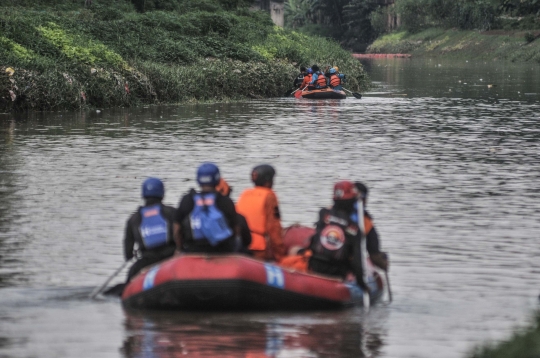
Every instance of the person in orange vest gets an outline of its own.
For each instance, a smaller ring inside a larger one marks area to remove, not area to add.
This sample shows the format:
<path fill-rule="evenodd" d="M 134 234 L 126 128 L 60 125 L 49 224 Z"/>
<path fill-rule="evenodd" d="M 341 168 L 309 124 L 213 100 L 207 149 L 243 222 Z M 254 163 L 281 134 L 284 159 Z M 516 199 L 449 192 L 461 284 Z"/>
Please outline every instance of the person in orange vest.
<path fill-rule="evenodd" d="M 367 204 L 368 189 L 362 182 L 354 182 L 355 186 L 363 203 L 364 211 L 364 226 L 366 233 L 366 246 L 372 263 L 385 271 L 388 271 L 389 264 L 388 255 L 385 253 L 380 251 L 380 243 L 379 236 L 374 226 L 373 219 L 370 213 L 365 209 Z M 351 216 L 351 219 L 358 224 L 358 218 L 357 205 L 355 205 L 355 210 Z"/>
<path fill-rule="evenodd" d="M 262 260 L 271 260 L 280 261 L 285 255 L 285 247 L 283 242 L 279 208 L 277 197 L 272 189 L 273 183 L 273 179 L 276 173 L 274 167 L 264 164 L 255 167 L 252 171 L 252 177 L 255 187 L 244 191 L 239 198 L 236 205 L 237 212 L 243 215 L 246 219 L 252 235 L 252 241 L 249 248 L 255 258 Z"/>
<path fill-rule="evenodd" d="M 337 91 L 339 91 L 343 90 L 342 83 L 344 82 L 345 76 L 344 74 L 339 74 L 341 73 L 337 72 L 337 67 L 335 67 L 329 69 L 329 75 L 327 76 L 329 79 L 329 86 L 333 89 Z"/>
<path fill-rule="evenodd" d="M 304 76 L 303 81 L 299 88 L 302 90 L 306 88 L 308 86 L 312 79 L 313 71 L 310 67 L 306 71 L 306 75 Z"/>
<path fill-rule="evenodd" d="M 322 89 L 327 87 L 327 83 L 326 78 L 317 65 L 313 65 L 312 68 L 313 74 L 310 82 L 307 90 Z"/>

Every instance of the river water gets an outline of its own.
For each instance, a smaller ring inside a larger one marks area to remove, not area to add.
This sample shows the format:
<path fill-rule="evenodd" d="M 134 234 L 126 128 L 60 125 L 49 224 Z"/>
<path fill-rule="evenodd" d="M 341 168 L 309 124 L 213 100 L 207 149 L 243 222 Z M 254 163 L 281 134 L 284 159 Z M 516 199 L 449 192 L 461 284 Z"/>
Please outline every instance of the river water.
<path fill-rule="evenodd" d="M 532 310 L 538 307 L 540 260 L 540 92 L 540 67 L 529 64 L 455 62 L 399 59 L 365 62 L 377 87 L 360 100 L 318 101 L 287 99 L 261 100 L 238 103 L 121 109 L 71 113 L 67 112 L 23 115 L 0 114 L 0 357 L 214 357 L 463 357 L 481 342 L 503 340 L 515 327 L 525 326 Z M 146 176 L 159 176 L 166 184 L 165 202 L 176 205 L 180 196 L 194 185 L 196 166 L 206 160 L 216 161 L 233 189 L 233 199 L 249 184 L 249 171 L 255 164 L 272 163 L 277 169 L 275 189 L 279 196 L 284 224 L 314 222 L 319 208 L 330 204 L 332 184 L 339 179 L 363 180 L 370 188 L 368 207 L 374 218 L 384 248 L 391 256 L 390 276 L 394 297 L 393 304 L 335 312 L 287 313 L 125 313 L 117 299 L 90 300 L 87 295 L 122 264 L 122 238 L 125 221 L 140 202 L 140 185 Z"/>

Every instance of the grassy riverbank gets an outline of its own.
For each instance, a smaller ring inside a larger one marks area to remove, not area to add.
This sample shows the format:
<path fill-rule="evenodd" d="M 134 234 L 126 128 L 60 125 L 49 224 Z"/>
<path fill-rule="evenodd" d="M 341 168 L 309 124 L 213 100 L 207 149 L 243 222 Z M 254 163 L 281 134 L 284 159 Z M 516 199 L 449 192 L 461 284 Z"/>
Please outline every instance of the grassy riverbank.
<path fill-rule="evenodd" d="M 410 33 L 406 31 L 396 32 L 380 36 L 368 49 L 368 53 L 407 53 L 418 57 L 422 56 L 437 57 L 442 56 L 450 58 L 494 60 L 529 61 L 540 62 L 540 39 L 536 38 L 540 35 L 540 31 L 511 31 L 497 30 L 480 32 L 449 29 L 449 30 L 430 28 L 417 33 Z"/>
<path fill-rule="evenodd" d="M 230 0 L 158 0 L 143 2 L 157 4 L 152 9 L 141 12 L 128 0 L 93 0 L 89 7 L 83 7 L 82 2 L 42 0 L 38 1 L 0 0 L 0 111 L 21 110 L 55 110 L 88 107 L 105 107 L 198 101 L 272 97 L 280 96 L 289 88 L 300 64 L 310 65 L 314 63 L 338 65 L 347 76 L 350 90 L 363 90 L 369 87 L 369 80 L 361 65 L 335 42 L 305 35 L 275 27 L 266 13 L 249 11 L 245 4 Z"/>
<path fill-rule="evenodd" d="M 537 312 L 534 321 L 530 326 L 523 330 L 515 333 L 511 338 L 496 345 L 490 345 L 479 348 L 473 353 L 468 356 L 471 358 L 533 358 L 540 357 L 540 312 Z"/>

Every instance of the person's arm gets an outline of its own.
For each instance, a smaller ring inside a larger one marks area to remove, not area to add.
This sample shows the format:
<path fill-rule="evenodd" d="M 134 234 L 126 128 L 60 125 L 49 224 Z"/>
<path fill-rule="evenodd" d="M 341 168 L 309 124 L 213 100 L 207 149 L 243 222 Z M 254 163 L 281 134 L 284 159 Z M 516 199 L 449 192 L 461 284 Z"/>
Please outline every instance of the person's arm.
<path fill-rule="evenodd" d="M 384 271 L 388 271 L 389 265 L 388 259 L 386 254 L 380 251 L 379 241 L 379 237 L 377 232 L 374 226 L 367 235 L 366 240 L 367 250 L 370 256 L 371 262 L 378 267 L 384 270 Z"/>
<path fill-rule="evenodd" d="M 181 224 L 186 217 L 188 217 L 192 210 L 193 210 L 194 204 L 192 195 L 188 194 L 182 198 L 176 211 L 174 220 L 173 229 L 173 234 L 177 250 L 180 251 L 182 250 L 181 241 L 182 241 L 181 228 Z"/>
<path fill-rule="evenodd" d="M 280 261 L 286 254 L 285 246 L 283 242 L 281 221 L 278 201 L 273 191 L 267 198 L 265 205 L 266 225 L 266 232 L 269 238 L 269 243 L 272 253 L 273 257 L 276 261 Z"/>
<path fill-rule="evenodd" d="M 181 226 L 179 223 L 175 222 L 173 224 L 173 231 L 174 239 L 176 247 L 176 250 L 181 251 L 181 243 L 182 239 L 181 232 Z"/>
<path fill-rule="evenodd" d="M 366 242 L 367 250 L 370 255 L 375 255 L 380 253 L 379 241 L 379 237 L 377 232 L 375 228 L 373 227 L 367 234 L 366 238 Z"/>
<path fill-rule="evenodd" d="M 242 242 L 243 247 L 247 249 L 251 244 L 252 239 L 251 232 L 248 225 L 246 220 L 245 217 L 240 214 L 237 213 L 237 221 L 240 228 L 240 235 Z"/>
<path fill-rule="evenodd" d="M 134 248 L 135 239 L 131 228 L 131 223 L 132 219 L 130 218 L 127 223 L 125 228 L 124 243 L 124 256 L 126 261 L 127 261 L 133 258 L 134 254 L 133 252 Z"/>
<path fill-rule="evenodd" d="M 241 231 L 235 206 L 233 200 L 228 197 L 222 196 L 222 200 L 223 206 L 222 210 L 229 224 L 235 235 L 240 236 Z"/>

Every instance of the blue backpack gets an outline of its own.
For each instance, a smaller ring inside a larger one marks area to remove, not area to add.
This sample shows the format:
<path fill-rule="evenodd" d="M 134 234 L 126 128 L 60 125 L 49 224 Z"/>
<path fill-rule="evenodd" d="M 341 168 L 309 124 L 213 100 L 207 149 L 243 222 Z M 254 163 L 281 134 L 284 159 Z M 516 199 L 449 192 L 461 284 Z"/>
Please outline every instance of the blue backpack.
<path fill-rule="evenodd" d="M 216 246 L 220 242 L 232 236 L 232 231 L 227 222 L 222 212 L 216 206 L 216 193 L 198 193 L 194 195 L 194 208 L 190 215 L 190 222 L 194 240 L 201 240 L 206 239 L 212 246 Z"/>
<path fill-rule="evenodd" d="M 140 232 L 145 248 L 150 249 L 165 245 L 169 242 L 168 231 L 168 227 L 166 219 L 162 216 L 161 210 L 162 208 L 160 204 L 144 207 L 140 209 L 142 219 L 140 227 Z"/>

